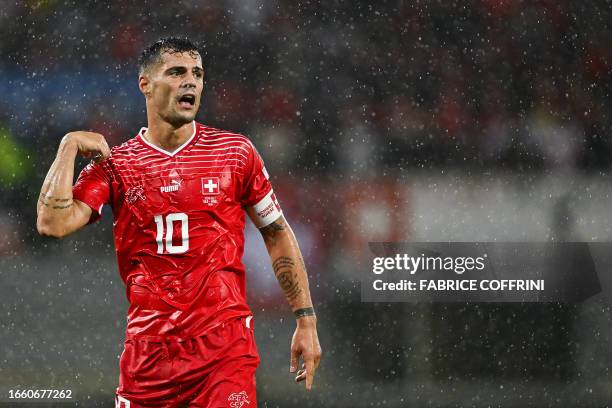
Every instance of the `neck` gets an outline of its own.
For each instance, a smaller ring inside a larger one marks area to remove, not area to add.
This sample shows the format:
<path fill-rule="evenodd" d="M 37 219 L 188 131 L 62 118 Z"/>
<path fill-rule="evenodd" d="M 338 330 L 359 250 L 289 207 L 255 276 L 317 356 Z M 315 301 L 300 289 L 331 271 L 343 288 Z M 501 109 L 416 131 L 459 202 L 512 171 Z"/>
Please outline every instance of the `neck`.
<path fill-rule="evenodd" d="M 153 115 L 148 115 L 148 126 L 145 138 L 151 143 L 167 151 L 172 152 L 185 143 L 193 134 L 195 129 L 193 122 L 186 123 L 178 126 L 171 124 L 159 117 L 153 117 Z"/>

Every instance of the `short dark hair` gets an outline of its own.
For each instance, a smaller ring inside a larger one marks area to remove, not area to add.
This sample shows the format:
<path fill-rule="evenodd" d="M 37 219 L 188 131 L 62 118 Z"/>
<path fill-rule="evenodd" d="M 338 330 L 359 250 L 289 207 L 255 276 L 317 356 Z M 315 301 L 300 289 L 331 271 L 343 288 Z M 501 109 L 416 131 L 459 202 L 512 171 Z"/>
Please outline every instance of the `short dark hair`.
<path fill-rule="evenodd" d="M 198 46 L 190 40 L 186 38 L 172 37 L 164 37 L 146 47 L 142 52 L 138 61 L 139 71 L 141 73 L 148 69 L 151 66 L 157 63 L 161 62 L 161 55 L 166 52 L 173 53 L 180 53 L 187 52 L 193 56 L 201 55 Z"/>

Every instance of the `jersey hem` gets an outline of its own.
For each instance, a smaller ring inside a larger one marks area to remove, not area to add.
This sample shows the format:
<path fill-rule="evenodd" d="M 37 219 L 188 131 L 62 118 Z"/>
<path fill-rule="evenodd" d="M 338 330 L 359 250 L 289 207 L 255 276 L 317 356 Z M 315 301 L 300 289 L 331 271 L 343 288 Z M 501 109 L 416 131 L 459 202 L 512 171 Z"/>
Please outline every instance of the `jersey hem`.
<path fill-rule="evenodd" d="M 101 218 L 102 209 L 104 205 L 104 204 L 98 205 L 100 206 L 96 208 L 96 204 L 86 201 L 84 198 L 75 196 L 73 194 L 73 199 L 79 201 L 83 203 L 92 209 L 92 213 L 88 222 L 88 224 L 90 224 L 96 221 Z"/>

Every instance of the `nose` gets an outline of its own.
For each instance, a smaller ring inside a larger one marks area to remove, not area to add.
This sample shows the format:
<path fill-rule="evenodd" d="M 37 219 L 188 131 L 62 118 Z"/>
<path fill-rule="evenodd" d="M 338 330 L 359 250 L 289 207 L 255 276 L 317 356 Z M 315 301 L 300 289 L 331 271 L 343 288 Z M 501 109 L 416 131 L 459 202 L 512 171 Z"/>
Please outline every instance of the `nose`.
<path fill-rule="evenodd" d="M 181 87 L 189 87 L 196 88 L 197 84 L 197 82 L 195 76 L 192 72 L 188 72 L 184 77 L 184 79 L 181 85 Z"/>

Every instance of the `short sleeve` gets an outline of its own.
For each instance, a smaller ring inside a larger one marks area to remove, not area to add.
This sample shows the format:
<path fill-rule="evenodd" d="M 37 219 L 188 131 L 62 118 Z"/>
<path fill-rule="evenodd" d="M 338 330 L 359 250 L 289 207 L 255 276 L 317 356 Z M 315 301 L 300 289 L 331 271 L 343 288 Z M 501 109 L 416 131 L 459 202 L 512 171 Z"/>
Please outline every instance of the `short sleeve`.
<path fill-rule="evenodd" d="M 263 161 L 261 157 L 253 145 L 249 142 L 249 155 L 246 166 L 247 172 L 245 175 L 246 184 L 243 190 L 242 205 L 246 209 L 249 216 L 257 228 L 265 227 L 278 219 L 282 215 L 282 211 L 275 196 L 272 186 L 269 180 L 269 175 L 265 168 Z"/>
<path fill-rule="evenodd" d="M 81 172 L 73 188 L 73 198 L 82 202 L 92 208 L 93 212 L 89 223 L 93 222 L 99 219 L 103 205 L 109 202 L 110 198 L 110 178 L 105 167 L 104 163 L 98 163 L 92 162 L 85 167 Z"/>

